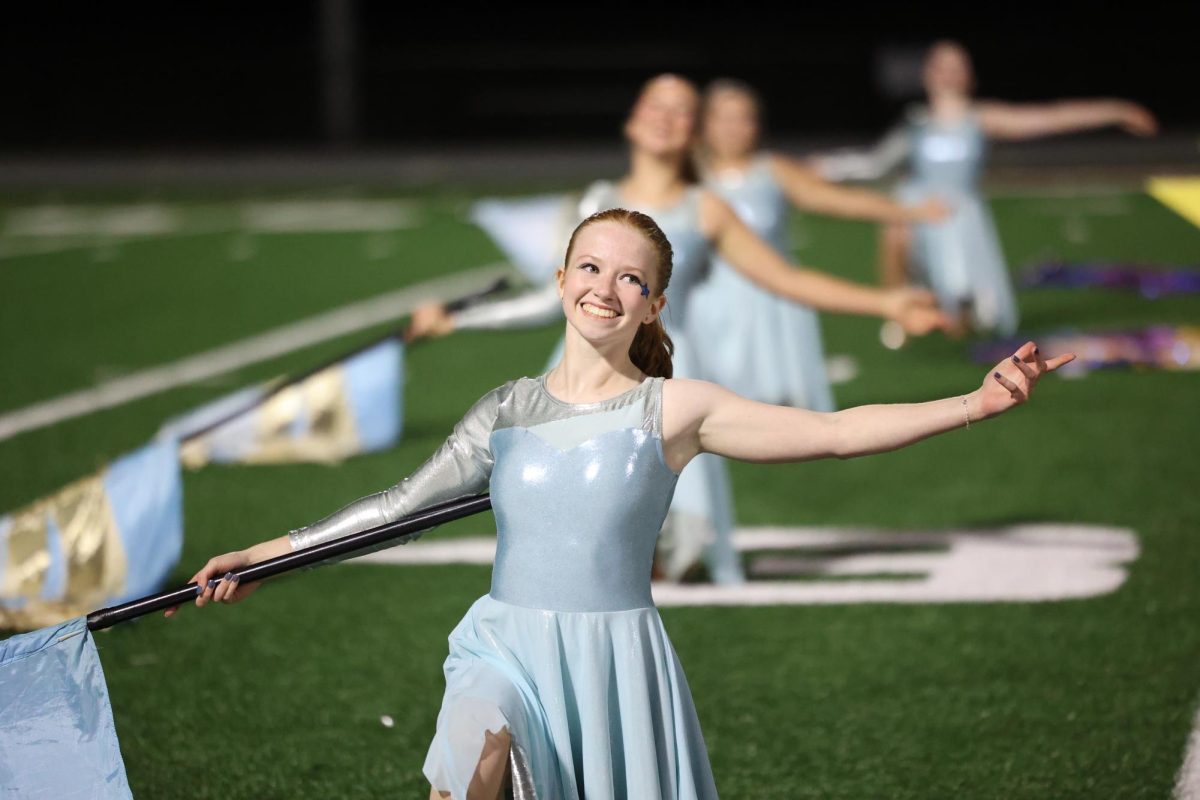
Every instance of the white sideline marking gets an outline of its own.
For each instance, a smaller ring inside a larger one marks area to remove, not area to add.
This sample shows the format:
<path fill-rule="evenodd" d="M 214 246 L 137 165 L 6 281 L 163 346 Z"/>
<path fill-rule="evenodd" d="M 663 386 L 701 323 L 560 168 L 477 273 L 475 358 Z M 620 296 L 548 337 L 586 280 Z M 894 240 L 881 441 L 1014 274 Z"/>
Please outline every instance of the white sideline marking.
<path fill-rule="evenodd" d="M 511 275 L 512 269 L 504 264 L 493 264 L 421 283 L 337 308 L 245 339 L 163 365 L 150 368 L 88 388 L 37 403 L 0 415 L 0 441 L 65 420 L 116 406 L 173 388 L 197 382 L 405 316 L 422 302 L 482 289 L 499 277 Z"/>
<path fill-rule="evenodd" d="M 49 204 L 12 209 L 3 215 L 4 224 L 0 238 L 0 259 L 62 252 L 75 249 L 104 248 L 123 243 L 171 236 L 234 232 L 259 234 L 356 232 L 377 233 L 415 227 L 422 220 L 412 201 L 376 199 L 328 198 L 316 199 L 253 201 L 234 205 L 175 205 L 160 203 L 143 203 L 106 206 Z M 110 260 L 103 254 L 94 260 Z"/>
<path fill-rule="evenodd" d="M 43 205 L 10 210 L 5 216 L 4 235 L 8 237 L 27 237 L 58 238 L 66 236 L 102 236 L 109 237 L 162 235 L 176 232 L 184 226 L 178 209 L 155 203 L 135 204 L 100 207 L 53 205 Z"/>
<path fill-rule="evenodd" d="M 410 204 L 397 201 L 375 200 L 321 200 L 276 201 L 251 203 L 242 207 L 240 214 L 243 225 L 250 230 L 270 232 L 332 232 L 385 231 L 414 226 L 415 216 Z"/>
<path fill-rule="evenodd" d="M 1137 536 L 1129 529 L 1067 524 L 1027 524 L 988 530 L 895 532 L 850 528 L 763 527 L 738 529 L 734 535 L 734 548 L 744 553 L 793 550 L 799 559 L 760 558 L 758 562 L 777 574 L 781 564 L 811 579 L 802 581 L 750 581 L 740 586 L 656 583 L 653 588 L 655 603 L 664 606 L 717 605 L 803 605 L 852 603 L 1039 602 L 1094 597 L 1117 591 L 1128 575 L 1125 565 L 1139 557 Z M 426 540 L 369 554 L 354 562 L 397 564 L 492 564 L 496 543 L 494 536 L 439 541 Z M 915 573 L 919 576 L 887 579 L 820 581 L 820 576 L 907 575 Z M 851 546 L 882 548 L 876 553 L 824 554 L 819 550 Z M 937 551 L 902 552 L 906 548 L 943 548 Z"/>
<path fill-rule="evenodd" d="M 1193 725 L 1186 749 L 1184 761 L 1177 776 L 1172 796 L 1174 800 L 1200 800 L 1200 709 L 1199 707 L 1193 720 Z"/>

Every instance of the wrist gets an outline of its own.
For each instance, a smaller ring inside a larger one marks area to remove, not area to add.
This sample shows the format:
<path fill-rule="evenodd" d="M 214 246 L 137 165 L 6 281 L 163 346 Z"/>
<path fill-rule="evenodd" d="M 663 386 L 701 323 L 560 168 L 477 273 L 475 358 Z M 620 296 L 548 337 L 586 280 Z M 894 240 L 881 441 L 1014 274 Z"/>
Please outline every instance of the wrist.
<path fill-rule="evenodd" d="M 969 418 L 969 422 L 973 424 L 984 421 L 989 416 L 985 412 L 983 406 L 981 393 L 978 389 L 962 396 L 962 404 L 965 416 Z"/>
<path fill-rule="evenodd" d="M 906 294 L 904 288 L 881 289 L 879 316 L 886 319 L 898 321 L 902 315 L 906 301 Z"/>

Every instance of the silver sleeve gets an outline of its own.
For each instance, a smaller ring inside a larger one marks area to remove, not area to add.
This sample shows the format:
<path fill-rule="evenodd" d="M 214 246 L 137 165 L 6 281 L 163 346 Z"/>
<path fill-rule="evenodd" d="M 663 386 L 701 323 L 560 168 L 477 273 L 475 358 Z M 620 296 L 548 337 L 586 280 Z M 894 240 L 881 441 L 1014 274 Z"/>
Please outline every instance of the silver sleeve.
<path fill-rule="evenodd" d="M 563 320 L 562 307 L 556 282 L 551 281 L 540 288 L 530 289 L 516 296 L 472 306 L 456 313 L 452 317 L 455 329 L 468 330 L 493 330 L 538 327 Z"/>
<path fill-rule="evenodd" d="M 846 149 L 815 158 L 819 172 L 825 179 L 836 182 L 847 181 L 869 181 L 881 179 L 905 161 L 908 156 L 910 144 L 909 134 L 903 125 L 892 130 L 872 148 L 857 150 Z"/>
<path fill-rule="evenodd" d="M 436 504 L 480 493 L 488 487 L 493 462 L 489 441 L 499 407 L 511 383 L 488 394 L 474 405 L 439 449 L 411 475 L 388 489 L 359 499 L 317 522 L 289 533 L 291 548 L 298 550 L 386 524 Z M 419 533 L 404 538 L 400 544 L 418 538 Z M 398 542 L 390 542 L 382 547 L 390 547 Z"/>

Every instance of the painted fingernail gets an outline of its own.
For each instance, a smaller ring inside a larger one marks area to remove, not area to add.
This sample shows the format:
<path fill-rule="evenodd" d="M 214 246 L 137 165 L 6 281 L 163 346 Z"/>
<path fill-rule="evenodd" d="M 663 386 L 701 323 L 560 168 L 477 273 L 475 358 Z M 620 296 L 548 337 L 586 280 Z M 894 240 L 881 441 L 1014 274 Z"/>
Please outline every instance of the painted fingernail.
<path fill-rule="evenodd" d="M 1020 364 L 1020 361 L 1016 355 L 1012 355 L 1012 360 L 1014 364 Z"/>
<path fill-rule="evenodd" d="M 231 573 L 232 577 L 230 578 L 231 582 L 236 583 L 240 580 L 240 575 L 233 574 Z"/>
<path fill-rule="evenodd" d="M 1039 348 L 1035 346 L 1033 352 L 1035 355 L 1040 353 L 1040 352 Z"/>
<path fill-rule="evenodd" d="M 1002 378 L 1001 374 L 997 371 L 993 373 L 993 377 L 997 379 L 998 380 Z"/>
<path fill-rule="evenodd" d="M 205 586 L 199 583 L 196 587 L 196 592 L 198 596 L 203 594 L 205 590 Z"/>
<path fill-rule="evenodd" d="M 228 572 L 223 576 L 222 580 L 228 581 L 232 580 L 234 574 L 231 570 L 230 572 Z"/>
<path fill-rule="evenodd" d="M 213 579 L 209 580 L 207 584 L 207 588 L 214 588 L 219 584 L 219 579 Z"/>

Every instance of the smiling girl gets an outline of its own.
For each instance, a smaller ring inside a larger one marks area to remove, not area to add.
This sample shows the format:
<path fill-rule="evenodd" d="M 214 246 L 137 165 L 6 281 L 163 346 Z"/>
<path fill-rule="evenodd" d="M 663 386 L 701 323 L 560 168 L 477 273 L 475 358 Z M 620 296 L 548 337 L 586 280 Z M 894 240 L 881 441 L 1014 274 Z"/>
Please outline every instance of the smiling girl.
<path fill-rule="evenodd" d="M 665 312 L 666 329 L 674 343 L 674 376 L 704 378 L 695 345 L 687 334 L 694 290 L 708 278 L 715 255 L 770 293 L 823 310 L 882 317 L 897 322 L 916 335 L 948 324 L 927 292 L 903 288 L 883 290 L 846 281 L 813 269 L 796 266 L 756 235 L 718 195 L 698 184 L 692 159 L 701 97 L 692 83 L 677 75 L 663 74 L 646 82 L 623 127 L 631 161 L 628 173 L 617 182 L 597 181 L 587 190 L 581 203 L 581 217 L 603 209 L 628 208 L 653 216 L 675 252 L 673 303 Z M 712 580 L 726 585 L 744 582 L 741 564 L 732 545 L 733 516 L 732 493 L 726 467 L 718 457 L 703 453 L 681 475 L 659 544 L 656 567 L 660 578 L 681 580 L 702 560 Z M 547 324 L 561 319 L 559 286 L 553 283 L 514 298 L 476 306 L 452 315 L 439 306 L 426 306 L 413 315 L 413 335 L 443 335 L 458 329 L 502 329 Z M 556 364 L 563 345 L 547 363 Z"/>
<path fill-rule="evenodd" d="M 660 323 L 672 274 L 672 248 L 662 230 L 645 214 L 616 208 L 590 216 L 575 230 L 555 284 L 566 319 L 564 355 L 556 367 L 539 378 L 520 378 L 491 391 L 470 409 L 441 448 L 411 476 L 386 491 L 360 499 L 323 520 L 279 538 L 211 559 L 192 579 L 208 587 L 195 603 L 237 602 L 257 588 L 238 584 L 231 571 L 284 553 L 374 527 L 429 506 L 490 488 L 499 540 L 490 592 L 475 602 L 449 637 L 445 694 L 424 768 L 434 799 L 491 800 L 510 790 L 515 798 L 664 799 L 715 798 L 715 784 L 687 681 L 650 595 L 653 548 L 681 470 L 702 452 L 763 463 L 854 456 L 897 449 L 932 435 L 986 419 L 1027 400 L 1041 375 L 1073 359 L 1071 355 L 1045 360 L 1031 341 L 994 369 L 981 387 L 965 395 L 926 403 L 867 406 L 829 414 L 753 402 L 708 382 L 671 379 L 671 341 Z"/>

